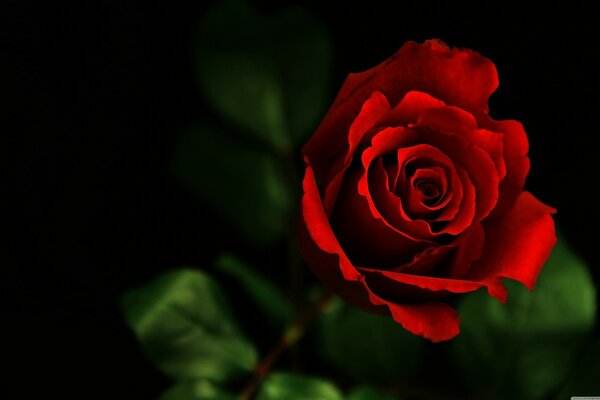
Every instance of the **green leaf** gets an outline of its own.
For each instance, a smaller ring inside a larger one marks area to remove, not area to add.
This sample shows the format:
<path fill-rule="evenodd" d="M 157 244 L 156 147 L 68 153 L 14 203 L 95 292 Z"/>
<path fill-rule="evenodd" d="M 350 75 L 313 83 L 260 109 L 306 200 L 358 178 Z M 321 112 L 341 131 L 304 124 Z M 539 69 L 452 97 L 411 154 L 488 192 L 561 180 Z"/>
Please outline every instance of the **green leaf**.
<path fill-rule="evenodd" d="M 573 371 L 571 378 L 557 399 L 567 399 L 573 396 L 598 396 L 600 393 L 600 381 L 599 377 L 600 369 L 600 337 L 595 339 L 591 345 L 580 356 Z"/>
<path fill-rule="evenodd" d="M 454 361 L 462 373 L 465 383 L 481 395 L 485 395 L 489 398 L 542 399 L 557 388 L 565 379 L 573 364 L 574 358 L 594 325 L 595 307 L 595 289 L 585 265 L 561 240 L 555 248 L 550 259 L 540 274 L 533 293 L 517 282 L 505 280 L 509 294 L 507 304 L 501 304 L 481 290 L 465 298 L 459 308 L 461 319 L 461 334 L 450 343 Z"/>
<path fill-rule="evenodd" d="M 252 370 L 257 361 L 257 352 L 239 330 L 225 297 L 214 281 L 202 272 L 190 269 L 181 269 L 168 272 L 141 287 L 131 290 L 123 296 L 122 303 L 125 316 L 129 325 L 135 333 L 147 357 L 164 373 L 175 380 L 192 380 L 205 378 L 217 381 L 224 381 L 229 378 Z"/>
<path fill-rule="evenodd" d="M 176 383 L 170 388 L 162 394 L 159 400 L 236 400 L 237 397 L 220 389 L 208 380 L 201 380 L 200 381 Z"/>
<path fill-rule="evenodd" d="M 219 257 L 216 262 L 217 269 L 231 276 L 241 283 L 248 297 L 253 300 L 265 315 L 267 321 L 273 324 L 273 326 L 279 329 L 287 323 L 293 314 L 292 308 L 288 300 L 276 284 L 263 275 L 257 270 L 251 268 L 236 257 L 228 254 L 224 254 Z"/>
<path fill-rule="evenodd" d="M 254 149 L 243 145 L 227 135 L 224 131 L 206 124 L 199 124 L 187 130 L 181 137 L 176 147 L 173 162 L 173 169 L 176 176 L 184 186 L 188 188 L 224 217 L 227 221 L 249 240 L 256 244 L 263 245 L 270 244 L 280 237 L 288 226 L 291 201 L 280 169 L 271 156 L 264 151 Z"/>
<path fill-rule="evenodd" d="M 405 379 L 413 374 L 420 365 L 421 356 L 424 348 L 424 340 L 409 333 L 396 323 L 389 317 L 367 313 L 348 305 L 336 298 L 318 320 L 318 348 L 323 359 L 334 367 L 355 378 L 362 379 L 370 379 L 376 381 L 395 381 Z"/>
<path fill-rule="evenodd" d="M 347 398 L 347 400 L 398 400 L 398 398 L 382 393 L 376 389 L 369 386 L 359 386 L 352 390 L 351 394 Z"/>
<path fill-rule="evenodd" d="M 332 61 L 332 44 L 324 26 L 315 18 L 297 6 L 284 9 L 277 13 L 269 15 L 261 15 L 244 0 L 221 1 L 209 10 L 201 22 L 196 51 L 196 59 L 200 88 L 213 107 L 225 117 L 275 149 L 289 149 L 292 143 L 301 144 L 316 126 L 328 103 Z"/>
<path fill-rule="evenodd" d="M 259 390 L 257 396 L 256 400 L 342 400 L 343 397 L 339 390 L 331 383 L 326 380 L 287 373 L 273 373 L 264 381 Z"/>

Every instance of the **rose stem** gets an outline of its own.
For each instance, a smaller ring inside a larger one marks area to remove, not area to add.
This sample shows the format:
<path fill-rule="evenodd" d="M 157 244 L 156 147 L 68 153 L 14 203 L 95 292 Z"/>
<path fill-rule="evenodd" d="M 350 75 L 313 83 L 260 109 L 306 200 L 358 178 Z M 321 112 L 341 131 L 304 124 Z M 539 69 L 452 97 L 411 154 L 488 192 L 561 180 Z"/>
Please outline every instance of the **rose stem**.
<path fill-rule="evenodd" d="M 326 308 L 330 301 L 332 296 L 330 292 L 324 291 L 319 298 L 296 317 L 294 321 L 290 323 L 277 343 L 257 365 L 254 370 L 253 375 L 239 395 L 238 400 L 249 400 L 262 381 L 269 373 L 272 366 L 282 353 L 291 346 L 295 344 L 303 335 L 309 323 L 319 312 Z"/>

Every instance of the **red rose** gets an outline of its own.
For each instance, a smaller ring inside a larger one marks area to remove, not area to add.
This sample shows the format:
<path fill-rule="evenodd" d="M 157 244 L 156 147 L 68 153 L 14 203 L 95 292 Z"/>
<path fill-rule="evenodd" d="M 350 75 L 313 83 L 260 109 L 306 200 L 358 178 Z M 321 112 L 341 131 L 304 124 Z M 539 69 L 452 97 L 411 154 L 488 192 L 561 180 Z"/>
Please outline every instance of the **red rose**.
<path fill-rule="evenodd" d="M 329 111 L 303 150 L 306 167 L 301 211 L 300 244 L 305 259 L 317 276 L 333 291 L 350 303 L 367 311 L 389 314 L 407 330 L 435 342 L 450 339 L 459 333 L 459 316 L 444 300 L 449 294 L 470 292 L 485 287 L 490 295 L 505 303 L 508 294 L 501 279 L 508 278 L 520 281 L 531 290 L 556 241 L 552 214 L 554 210 L 522 190 L 529 168 L 527 135 L 518 121 L 496 121 L 488 116 L 487 100 L 498 86 L 497 72 L 492 62 L 474 51 L 449 48 L 437 39 L 420 44 L 408 42 L 392 57 L 368 71 L 349 75 Z"/>

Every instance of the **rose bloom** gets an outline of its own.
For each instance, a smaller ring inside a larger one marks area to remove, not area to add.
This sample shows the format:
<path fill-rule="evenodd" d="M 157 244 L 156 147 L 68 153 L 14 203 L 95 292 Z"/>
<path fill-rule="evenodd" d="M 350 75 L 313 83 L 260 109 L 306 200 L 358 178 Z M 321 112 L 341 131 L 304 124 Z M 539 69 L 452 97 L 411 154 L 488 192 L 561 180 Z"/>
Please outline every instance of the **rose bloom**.
<path fill-rule="evenodd" d="M 522 189 L 530 167 L 527 136 L 521 123 L 513 120 L 495 121 L 488 114 L 488 99 L 498 86 L 497 70 L 491 61 L 472 50 L 450 48 L 437 39 L 423 43 L 407 42 L 398 52 L 378 66 L 361 73 L 350 74 L 317 130 L 302 150 L 306 167 L 303 183 L 299 238 L 301 250 L 307 263 L 328 288 L 350 303 L 366 311 L 389 315 L 407 330 L 435 342 L 451 339 L 459 333 L 459 316 L 445 301 L 450 295 L 471 292 L 485 287 L 490 295 L 505 303 L 508 293 L 501 281 L 505 278 L 518 280 L 531 290 L 556 241 L 552 209 Z"/>

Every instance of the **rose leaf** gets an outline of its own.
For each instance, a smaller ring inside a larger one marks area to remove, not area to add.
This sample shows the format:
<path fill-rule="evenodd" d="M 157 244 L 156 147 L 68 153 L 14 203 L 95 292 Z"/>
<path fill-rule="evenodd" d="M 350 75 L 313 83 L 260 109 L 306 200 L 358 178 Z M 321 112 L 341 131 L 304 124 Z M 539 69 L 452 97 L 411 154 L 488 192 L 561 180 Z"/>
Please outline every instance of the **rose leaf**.
<path fill-rule="evenodd" d="M 331 383 L 323 379 L 287 373 L 275 372 L 270 375 L 262 384 L 257 394 L 256 400 L 305 400 L 309 399 L 314 400 L 342 400 L 343 397 L 340 391 Z"/>
<path fill-rule="evenodd" d="M 316 338 L 319 353 L 324 361 L 355 379 L 369 379 L 375 381 L 394 382 L 408 378 L 419 368 L 421 358 L 424 348 L 424 340 L 407 332 L 390 318 L 379 315 L 367 313 L 348 305 L 336 297 L 317 321 Z"/>
<path fill-rule="evenodd" d="M 145 284 L 126 293 L 121 300 L 126 321 L 136 335 L 147 358 L 169 377 L 181 381 L 187 380 L 208 379 L 218 382 L 247 373 L 253 369 L 257 361 L 257 352 L 251 343 L 245 338 L 235 322 L 227 301 L 217 284 L 203 272 L 191 269 L 178 269 L 166 273 Z"/>
<path fill-rule="evenodd" d="M 288 225 L 291 201 L 284 178 L 273 157 L 265 151 L 244 145 L 234 138 L 226 134 L 223 130 L 207 124 L 197 124 L 183 133 L 175 148 L 172 167 L 175 176 L 185 187 L 194 193 L 210 207 L 220 213 L 225 220 L 248 240 L 259 245 L 267 245 L 280 238 Z"/>
<path fill-rule="evenodd" d="M 465 382 L 476 394 L 487 398 L 538 399 L 545 398 L 564 382 L 584 341 L 588 338 L 594 324 L 596 306 L 595 299 L 595 289 L 585 264 L 567 246 L 562 239 L 560 240 L 538 278 L 535 289 L 532 293 L 517 282 L 508 280 L 504 282 L 509 291 L 507 304 L 501 304 L 481 290 L 464 298 L 458 310 L 461 317 L 461 334 L 450 343 L 452 358 Z"/>
<path fill-rule="evenodd" d="M 195 52 L 196 67 L 200 89 L 210 104 L 220 115 L 276 150 L 289 150 L 292 144 L 302 144 L 323 115 L 329 99 L 332 58 L 332 43 L 322 23 L 298 6 L 283 9 L 274 14 L 262 15 L 243 0 L 225 0 L 209 9 L 200 23 Z"/>

